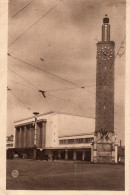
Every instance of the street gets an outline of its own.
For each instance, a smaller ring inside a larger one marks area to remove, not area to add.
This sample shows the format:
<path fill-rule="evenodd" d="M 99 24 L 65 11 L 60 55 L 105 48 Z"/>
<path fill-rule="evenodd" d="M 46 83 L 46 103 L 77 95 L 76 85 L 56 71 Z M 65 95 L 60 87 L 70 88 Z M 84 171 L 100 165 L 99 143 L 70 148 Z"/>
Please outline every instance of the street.
<path fill-rule="evenodd" d="M 12 160 L 7 160 L 7 184 L 6 186 L 7 190 L 109 190 L 124 191 L 124 165 L 97 164 L 90 164 L 79 162 L 74 163 L 73 161 L 46 161 L 21 159 L 16 159 Z M 18 177 L 13 177 L 10 173 L 14 170 L 18 170 L 19 174 Z"/>

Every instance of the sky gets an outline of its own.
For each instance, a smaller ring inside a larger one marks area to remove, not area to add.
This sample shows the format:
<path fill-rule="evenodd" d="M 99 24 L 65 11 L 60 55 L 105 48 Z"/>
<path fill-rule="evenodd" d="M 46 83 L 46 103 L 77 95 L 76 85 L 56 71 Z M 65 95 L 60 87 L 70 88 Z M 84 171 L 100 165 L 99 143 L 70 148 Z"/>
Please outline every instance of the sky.
<path fill-rule="evenodd" d="M 118 51 L 122 42 L 125 38 L 126 19 L 125 0 L 111 0 L 107 1 L 103 0 L 34 0 L 9 0 L 9 7 L 8 32 L 8 52 L 10 56 L 8 56 L 8 88 L 12 90 L 7 90 L 7 104 L 8 108 L 7 117 L 8 118 L 7 131 L 8 136 L 14 132 L 14 121 L 29 117 L 33 115 L 32 113 L 36 111 L 41 114 L 51 111 L 57 111 L 89 117 L 95 118 L 96 84 L 96 45 L 98 41 L 101 41 L 101 34 L 102 22 L 106 12 L 110 18 L 111 32 L 111 40 L 115 42 L 115 55 Z M 124 116 L 125 72 L 125 43 L 123 43 L 124 48 L 120 49 L 121 57 L 117 55 L 114 66 L 115 66 L 115 130 L 118 136 L 118 140 L 122 140 L 122 144 L 124 144 Z M 46 98 L 38 91 L 40 90 L 47 91 L 45 94 Z"/>

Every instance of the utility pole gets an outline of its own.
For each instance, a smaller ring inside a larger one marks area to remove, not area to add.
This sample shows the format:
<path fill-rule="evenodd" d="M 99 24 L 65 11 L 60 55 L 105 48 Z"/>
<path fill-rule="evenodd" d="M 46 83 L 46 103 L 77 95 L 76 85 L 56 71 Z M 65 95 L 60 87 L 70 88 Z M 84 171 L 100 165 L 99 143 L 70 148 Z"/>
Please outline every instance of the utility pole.
<path fill-rule="evenodd" d="M 37 115 L 40 113 L 36 112 L 33 112 L 35 120 L 34 123 L 34 143 L 33 156 L 33 160 L 36 160 L 36 139 L 37 125 Z"/>

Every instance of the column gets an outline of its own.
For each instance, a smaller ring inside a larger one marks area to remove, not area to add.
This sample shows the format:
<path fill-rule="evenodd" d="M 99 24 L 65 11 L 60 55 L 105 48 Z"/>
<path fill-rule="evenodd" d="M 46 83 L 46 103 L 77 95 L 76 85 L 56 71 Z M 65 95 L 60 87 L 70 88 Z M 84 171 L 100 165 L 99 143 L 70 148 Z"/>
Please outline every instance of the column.
<path fill-rule="evenodd" d="M 27 147 L 26 140 L 26 132 L 27 130 L 25 125 L 24 128 L 24 146 L 22 147 L 26 148 Z"/>
<path fill-rule="evenodd" d="M 112 158 L 112 162 L 115 163 L 115 143 L 111 142 L 113 143 L 111 143 L 112 151 L 111 155 L 113 156 L 111 156 Z"/>
<path fill-rule="evenodd" d="M 21 138 L 22 132 L 22 128 L 20 126 L 19 135 L 19 148 L 21 148 L 22 136 Z"/>
<path fill-rule="evenodd" d="M 93 145 L 94 143 L 93 148 L 93 162 L 97 162 L 97 137 L 98 136 L 94 135 L 94 140 Z"/>
<path fill-rule="evenodd" d="M 111 142 L 112 152 L 111 156 L 112 154 L 111 159 L 112 157 L 112 163 L 115 163 L 115 147 L 116 149 L 115 142 L 115 133 L 111 133 Z"/>
<path fill-rule="evenodd" d="M 26 126 L 26 148 L 28 148 L 28 126 Z"/>
<path fill-rule="evenodd" d="M 21 148 L 25 147 L 24 146 L 24 129 L 25 128 L 21 127 Z"/>
<path fill-rule="evenodd" d="M 46 143 L 46 122 L 43 122 L 42 125 L 42 147 L 44 150 Z"/>
<path fill-rule="evenodd" d="M 32 140 L 32 126 L 30 124 L 30 147 L 33 147 Z"/>
<path fill-rule="evenodd" d="M 91 162 L 93 162 L 93 146 L 92 144 L 91 151 Z"/>
<path fill-rule="evenodd" d="M 85 150 L 83 150 L 82 153 L 82 159 L 84 162 L 85 156 Z"/>
<path fill-rule="evenodd" d="M 118 142 L 116 140 L 115 145 L 115 163 L 118 163 Z"/>
<path fill-rule="evenodd" d="M 73 156 L 73 160 L 76 160 L 77 159 L 77 155 L 75 150 L 74 149 Z"/>
<path fill-rule="evenodd" d="M 29 125 L 28 132 L 28 147 L 31 147 L 31 129 Z"/>
<path fill-rule="evenodd" d="M 93 156 L 94 162 L 97 162 L 97 145 L 98 144 L 94 143 L 93 152 Z"/>
<path fill-rule="evenodd" d="M 31 147 L 34 147 L 34 126 L 31 126 Z"/>
<path fill-rule="evenodd" d="M 58 154 L 58 158 L 61 159 L 61 153 L 59 149 Z"/>
<path fill-rule="evenodd" d="M 37 133 L 38 135 L 37 123 L 35 121 L 34 130 L 34 147 L 37 147 Z"/>
<path fill-rule="evenodd" d="M 36 143 L 36 147 L 40 148 L 38 147 L 40 147 L 40 125 L 39 127 L 40 124 L 38 122 L 36 125 L 35 123 L 35 127 L 36 131 L 35 129 L 36 136 L 35 137 L 36 142 L 34 143 Z"/>
<path fill-rule="evenodd" d="M 68 151 L 66 149 L 65 154 L 65 160 L 68 160 Z"/>
<path fill-rule="evenodd" d="M 15 128 L 15 148 L 19 147 L 18 146 L 18 130 L 19 129 Z"/>

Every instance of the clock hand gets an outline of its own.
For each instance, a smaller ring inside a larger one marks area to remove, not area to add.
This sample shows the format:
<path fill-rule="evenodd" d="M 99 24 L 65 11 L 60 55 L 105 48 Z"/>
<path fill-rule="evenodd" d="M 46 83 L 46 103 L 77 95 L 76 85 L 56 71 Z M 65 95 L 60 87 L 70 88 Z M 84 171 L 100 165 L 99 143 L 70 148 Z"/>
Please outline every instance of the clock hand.
<path fill-rule="evenodd" d="M 102 50 L 102 51 L 104 54 L 104 55 L 108 54 L 106 53 Z"/>

